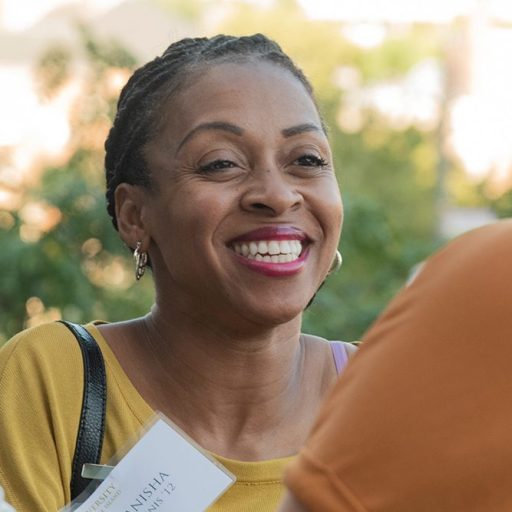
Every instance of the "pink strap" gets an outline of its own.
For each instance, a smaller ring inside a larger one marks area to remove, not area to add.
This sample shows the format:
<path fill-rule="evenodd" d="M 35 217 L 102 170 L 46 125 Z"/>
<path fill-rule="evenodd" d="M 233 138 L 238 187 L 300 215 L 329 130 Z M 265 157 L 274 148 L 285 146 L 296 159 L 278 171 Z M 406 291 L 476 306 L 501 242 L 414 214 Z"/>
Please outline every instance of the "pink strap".
<path fill-rule="evenodd" d="M 334 360 L 337 374 L 340 375 L 344 369 L 348 361 L 348 354 L 344 343 L 340 341 L 331 341 L 330 345 Z"/>

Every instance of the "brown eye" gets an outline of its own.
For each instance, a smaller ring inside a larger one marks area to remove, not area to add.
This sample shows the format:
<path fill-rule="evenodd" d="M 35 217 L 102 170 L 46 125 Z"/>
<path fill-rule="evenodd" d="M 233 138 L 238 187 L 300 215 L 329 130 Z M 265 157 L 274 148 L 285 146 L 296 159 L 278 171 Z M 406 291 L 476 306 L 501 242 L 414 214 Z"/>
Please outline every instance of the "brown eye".
<path fill-rule="evenodd" d="M 203 165 L 199 165 L 199 171 L 205 173 L 220 171 L 230 168 L 236 167 L 236 165 L 233 161 L 218 159 Z"/>
<path fill-rule="evenodd" d="M 324 167 L 328 165 L 328 162 L 324 159 L 316 155 L 312 154 L 307 154 L 298 158 L 294 163 L 301 166 L 308 167 Z"/>

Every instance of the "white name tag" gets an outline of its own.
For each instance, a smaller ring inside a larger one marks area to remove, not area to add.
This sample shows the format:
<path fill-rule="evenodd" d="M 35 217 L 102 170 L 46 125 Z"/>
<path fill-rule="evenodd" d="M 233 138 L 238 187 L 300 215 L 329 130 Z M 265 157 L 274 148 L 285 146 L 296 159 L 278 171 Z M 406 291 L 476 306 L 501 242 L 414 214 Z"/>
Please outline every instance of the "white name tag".
<path fill-rule="evenodd" d="M 234 483 L 235 477 L 216 461 L 208 456 L 167 421 L 160 417 L 112 470 L 101 484 L 81 505 L 63 509 L 78 512 L 202 512 Z"/>

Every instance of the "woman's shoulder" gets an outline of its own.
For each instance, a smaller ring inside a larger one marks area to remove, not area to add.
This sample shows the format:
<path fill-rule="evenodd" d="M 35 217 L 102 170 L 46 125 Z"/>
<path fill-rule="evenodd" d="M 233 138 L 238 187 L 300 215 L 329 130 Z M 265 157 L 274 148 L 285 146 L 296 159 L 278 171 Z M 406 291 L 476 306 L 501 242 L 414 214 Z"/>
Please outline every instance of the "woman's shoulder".
<path fill-rule="evenodd" d="M 359 346 L 359 342 L 355 342 L 337 341 L 332 340 L 328 342 L 332 345 L 333 344 L 340 344 L 345 350 L 349 356 L 349 357 L 357 352 Z"/>
<path fill-rule="evenodd" d="M 25 329 L 16 334 L 1 348 L 0 352 L 1 358 L 11 357 L 15 354 L 21 354 L 26 355 L 32 353 L 43 352 L 56 349 L 64 345 L 67 338 L 67 329 L 64 324 L 57 322 L 49 322 Z"/>
<path fill-rule="evenodd" d="M 50 322 L 26 329 L 16 334 L 0 348 L 0 379 L 4 379 L 5 375 L 13 371 L 20 371 L 24 368 L 29 371 L 48 372 L 54 371 L 57 366 L 61 371 L 70 366 L 74 368 L 81 363 L 81 354 L 80 349 L 72 334 L 65 325 L 59 322 Z"/>
<path fill-rule="evenodd" d="M 0 438 L 5 444 L 5 450 L 0 450 L 0 465 L 5 473 L 2 481 L 9 486 L 8 496 L 19 510 L 55 510 L 63 505 L 66 499 L 63 483 L 69 483 L 73 452 L 80 415 L 83 384 L 83 367 L 81 351 L 71 332 L 62 323 L 52 322 L 27 329 L 18 333 L 0 349 Z M 41 475 L 46 475 L 43 493 L 40 481 Z"/>
<path fill-rule="evenodd" d="M 358 341 L 350 342 L 338 340 L 329 340 L 325 338 L 318 336 L 310 334 L 304 334 L 303 332 L 302 336 L 306 343 L 314 345 L 318 344 L 331 346 L 331 348 L 336 345 L 340 346 L 346 351 L 349 356 L 353 354 L 357 351 L 359 343 Z"/>

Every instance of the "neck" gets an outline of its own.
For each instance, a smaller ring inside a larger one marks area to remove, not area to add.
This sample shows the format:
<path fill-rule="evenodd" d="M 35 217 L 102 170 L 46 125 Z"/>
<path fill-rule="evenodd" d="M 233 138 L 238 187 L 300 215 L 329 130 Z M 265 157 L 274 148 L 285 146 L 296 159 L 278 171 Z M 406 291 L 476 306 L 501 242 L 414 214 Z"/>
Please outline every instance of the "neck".
<path fill-rule="evenodd" d="M 197 317 L 173 318 L 156 307 L 142 320 L 146 339 L 156 357 L 171 371 L 191 373 L 191 377 L 203 380 L 213 386 L 244 394 L 240 388 L 265 388 L 273 383 L 281 382 L 287 373 L 294 375 L 301 365 L 300 324 L 302 318 L 298 317 L 287 323 L 272 327 L 253 326 L 249 329 L 230 329 Z"/>
<path fill-rule="evenodd" d="M 156 307 L 141 322 L 144 350 L 150 359 L 146 360 L 155 370 L 147 383 L 150 395 L 155 397 L 151 405 L 165 413 L 202 445 L 218 453 L 245 458 L 262 458 L 261 446 L 257 448 L 258 455 L 245 452 L 247 446 L 259 444 L 254 440 L 247 444 L 246 436 L 258 432 L 274 457 L 276 451 L 264 433 L 271 435 L 288 417 L 292 417 L 301 398 L 302 380 L 304 371 L 305 347 L 300 341 L 300 316 L 290 322 L 271 328 L 261 328 L 229 330 L 224 327 L 220 329 L 197 318 L 172 318 Z M 283 455 L 294 450 L 285 448 Z M 241 452 L 239 446 L 245 447 Z"/>

